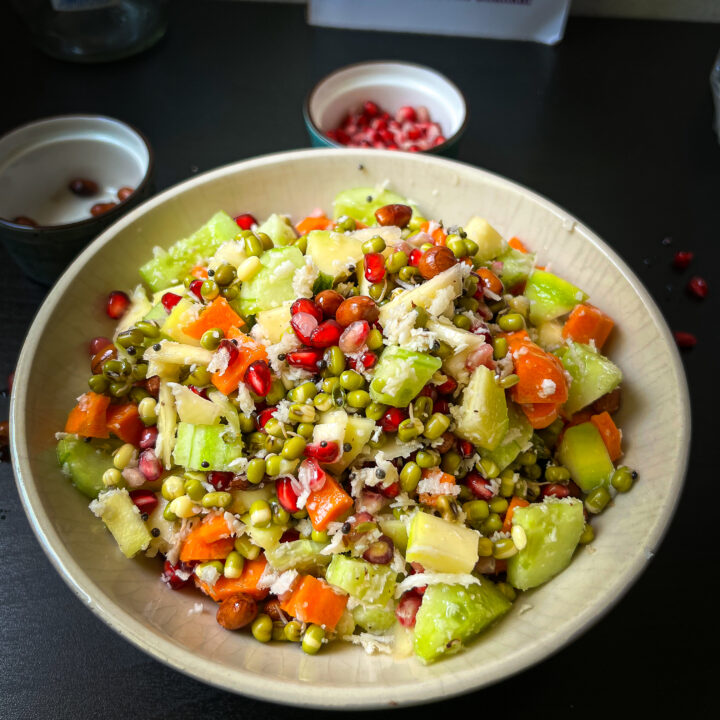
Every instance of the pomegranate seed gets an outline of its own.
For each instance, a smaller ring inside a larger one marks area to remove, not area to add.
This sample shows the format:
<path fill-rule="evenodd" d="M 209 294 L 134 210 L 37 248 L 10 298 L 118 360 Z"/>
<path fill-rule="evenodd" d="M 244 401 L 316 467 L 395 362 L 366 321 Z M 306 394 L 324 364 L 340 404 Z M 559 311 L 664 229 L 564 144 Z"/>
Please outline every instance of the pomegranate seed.
<path fill-rule="evenodd" d="M 570 496 L 576 498 L 580 498 L 582 493 L 580 489 L 575 482 L 569 481 L 567 485 L 568 490 Z"/>
<path fill-rule="evenodd" d="M 363 554 L 363 557 L 367 562 L 384 565 L 389 563 L 393 559 L 394 553 L 394 543 L 387 535 L 382 535 L 379 539 L 371 544 Z"/>
<path fill-rule="evenodd" d="M 699 299 L 703 299 L 707 296 L 708 290 L 708 286 L 706 281 L 704 278 L 697 276 L 693 276 L 688 283 L 687 290 L 694 296 Z"/>
<path fill-rule="evenodd" d="M 182 299 L 181 296 L 171 292 L 166 292 L 161 298 L 161 302 L 166 312 L 170 313 L 175 306 Z"/>
<path fill-rule="evenodd" d="M 337 461 L 340 457 L 340 448 L 337 442 L 331 441 L 320 441 L 322 442 L 308 444 L 305 448 L 305 453 L 306 457 L 315 459 L 322 463 L 332 463 Z"/>
<path fill-rule="evenodd" d="M 174 590 L 179 590 L 187 584 L 192 575 L 192 568 L 181 563 L 178 565 L 172 565 L 169 561 L 165 561 L 164 568 L 161 579 Z"/>
<path fill-rule="evenodd" d="M 140 511 L 140 513 L 146 513 L 149 515 L 158 506 L 158 499 L 155 493 L 149 490 L 138 489 L 130 492 L 129 495 L 131 500 Z"/>
<path fill-rule="evenodd" d="M 361 363 L 365 369 L 369 369 L 373 367 L 377 363 L 378 357 L 374 352 L 369 351 L 362 354 Z"/>
<path fill-rule="evenodd" d="M 480 366 L 484 366 L 494 371 L 495 365 L 493 357 L 493 348 L 491 344 L 485 343 L 472 351 L 468 356 L 465 363 L 466 369 L 470 372 Z"/>
<path fill-rule="evenodd" d="M 691 333 L 682 331 L 676 331 L 672 334 L 674 334 L 675 340 L 679 348 L 684 349 L 689 349 L 695 347 L 697 343 L 697 339 L 695 335 Z"/>
<path fill-rule="evenodd" d="M 408 140 L 418 140 L 422 133 L 420 129 L 416 127 L 410 127 L 405 131 L 407 136 Z"/>
<path fill-rule="evenodd" d="M 411 266 L 418 266 L 423 254 L 423 252 L 418 248 L 416 248 L 411 251 L 409 258 L 409 262 Z"/>
<path fill-rule="evenodd" d="M 106 306 L 106 312 L 109 317 L 113 319 L 119 319 L 124 315 L 130 305 L 130 299 L 125 292 L 116 290 L 110 293 L 107 299 Z"/>
<path fill-rule="evenodd" d="M 329 319 L 317 326 L 310 336 L 310 345 L 317 348 L 325 348 L 337 345 L 344 330 L 335 320 Z"/>
<path fill-rule="evenodd" d="M 564 498 L 569 496 L 569 490 L 566 485 L 555 483 L 551 483 L 553 484 L 546 485 L 542 487 L 542 497 L 546 497 L 551 496 L 559 498 Z"/>
<path fill-rule="evenodd" d="M 272 376 L 271 371 L 268 365 L 265 361 L 259 360 L 252 363 L 247 369 L 245 374 L 244 381 L 256 395 L 263 397 L 267 396 L 270 391 L 272 383 Z"/>
<path fill-rule="evenodd" d="M 257 424 L 260 429 L 264 428 L 269 419 L 275 415 L 277 409 L 274 407 L 270 407 L 261 411 L 258 415 Z"/>
<path fill-rule="evenodd" d="M 437 387 L 437 391 L 442 395 L 449 395 L 453 393 L 457 389 L 458 385 L 457 381 L 449 376 L 448 379 L 442 384 Z"/>
<path fill-rule="evenodd" d="M 198 300 L 202 301 L 202 297 L 201 290 L 203 282 L 201 279 L 196 279 L 190 283 L 188 289 Z"/>
<path fill-rule="evenodd" d="M 336 132 L 336 139 L 340 144 L 346 145 L 350 142 L 350 138 L 348 134 L 342 129 L 338 129 Z"/>
<path fill-rule="evenodd" d="M 323 319 L 323 313 L 316 303 L 309 299 L 305 298 L 299 298 L 291 305 L 291 315 L 293 316 L 299 313 L 306 313 L 314 317 L 319 324 Z"/>
<path fill-rule="evenodd" d="M 437 397 L 437 391 L 431 385 L 427 384 L 421 389 L 419 396 L 429 397 L 435 400 Z"/>
<path fill-rule="evenodd" d="M 208 399 L 208 394 L 206 389 L 201 389 L 196 386 L 192 385 L 191 385 L 189 386 L 188 386 L 191 391 L 200 397 L 207 400 Z"/>
<path fill-rule="evenodd" d="M 257 224 L 257 222 L 253 215 L 248 213 L 244 213 L 234 218 L 236 223 L 241 229 L 245 230 L 249 230 L 252 226 Z"/>
<path fill-rule="evenodd" d="M 304 312 L 299 312 L 291 316 L 290 323 L 297 337 L 305 344 L 310 344 L 310 337 L 318 326 L 318 320 L 311 314 Z"/>
<path fill-rule="evenodd" d="M 357 117 L 356 123 L 358 127 L 366 127 L 368 123 L 368 119 L 365 115 L 361 115 Z"/>
<path fill-rule="evenodd" d="M 438 135 L 433 142 L 433 145 L 436 146 L 440 145 L 446 142 L 446 138 L 442 135 Z"/>
<path fill-rule="evenodd" d="M 493 492 L 490 486 L 490 482 L 484 478 L 478 473 L 471 471 L 466 477 L 466 484 L 471 491 L 478 499 L 489 500 L 493 497 Z"/>
<path fill-rule="evenodd" d="M 694 256 L 693 252 L 687 251 L 677 251 L 674 256 L 673 263 L 674 267 L 679 270 L 683 270 L 687 268 L 691 262 Z"/>
<path fill-rule="evenodd" d="M 379 253 L 369 253 L 364 256 L 364 266 L 365 264 L 364 274 L 367 281 L 371 283 L 378 283 L 384 278 L 386 273 L 385 260 L 383 255 Z"/>
<path fill-rule="evenodd" d="M 317 373 L 321 368 L 321 364 L 323 360 L 323 353 L 321 349 L 313 349 L 308 348 L 296 351 L 286 354 L 286 360 L 290 366 L 302 368 L 312 373 Z"/>
<path fill-rule="evenodd" d="M 466 440 L 460 440 L 458 443 L 458 449 L 462 457 L 467 459 L 471 457 L 475 451 L 472 443 Z"/>
<path fill-rule="evenodd" d="M 157 441 L 158 431 L 156 426 L 151 426 L 143 429 L 140 436 L 139 445 L 140 449 L 154 448 Z"/>
<path fill-rule="evenodd" d="M 430 121 L 429 113 L 428 109 L 424 106 L 418 106 L 416 109 L 416 116 L 417 122 L 422 123 L 426 123 Z"/>
<path fill-rule="evenodd" d="M 220 343 L 218 347 L 218 351 L 223 350 L 228 353 L 228 367 L 232 364 L 237 360 L 239 355 L 239 351 L 237 346 L 231 339 L 223 338 Z"/>
<path fill-rule="evenodd" d="M 440 413 L 445 415 L 449 413 L 449 402 L 443 399 L 442 400 L 438 400 L 434 402 L 433 409 L 433 413 Z"/>
<path fill-rule="evenodd" d="M 94 338 L 90 343 L 89 348 L 89 352 L 92 357 L 102 350 L 111 345 L 112 345 L 112 341 L 108 338 L 103 336 L 99 336 Z"/>
<path fill-rule="evenodd" d="M 410 628 L 415 627 L 416 615 L 422 603 L 422 597 L 413 590 L 404 594 L 398 603 L 395 612 L 398 621 L 403 627 Z"/>
<path fill-rule="evenodd" d="M 357 320 L 348 325 L 339 338 L 338 345 L 341 351 L 346 354 L 350 354 L 358 352 L 365 346 L 366 340 L 370 332 L 370 324 L 365 320 Z"/>
<path fill-rule="evenodd" d="M 374 102 L 370 101 L 366 101 L 363 106 L 363 109 L 366 115 L 373 117 L 377 116 L 379 113 L 379 108 Z"/>
<path fill-rule="evenodd" d="M 407 414 L 403 409 L 391 407 L 384 414 L 380 420 L 380 425 L 385 432 L 396 432 L 400 423 L 407 418 Z"/>
<path fill-rule="evenodd" d="M 293 542 L 300 539 L 300 534 L 295 528 L 290 528 L 285 530 L 279 540 L 280 543 Z"/>
<path fill-rule="evenodd" d="M 292 487 L 299 493 L 307 486 L 311 492 L 315 492 L 323 488 L 325 484 L 327 476 L 325 472 L 320 466 L 317 460 L 313 458 L 306 458 L 301 464 L 298 470 L 297 484 Z"/>
<path fill-rule="evenodd" d="M 162 466 L 153 449 L 147 448 L 139 455 L 138 469 L 149 482 L 152 482 L 158 479 L 162 473 Z"/>
<path fill-rule="evenodd" d="M 299 509 L 297 505 L 298 498 L 298 494 L 293 490 L 291 477 L 281 477 L 276 482 L 275 487 L 279 503 L 287 512 L 292 513 L 297 512 Z"/>
<path fill-rule="evenodd" d="M 226 490 L 230 485 L 235 475 L 231 472 L 212 471 L 208 473 L 207 480 L 215 489 L 215 490 L 222 491 Z"/>
<path fill-rule="evenodd" d="M 415 110 L 412 106 L 403 106 L 398 109 L 395 115 L 395 121 L 399 123 L 411 122 L 415 122 L 417 119 L 417 114 Z"/>
<path fill-rule="evenodd" d="M 371 490 L 364 489 L 361 493 L 361 497 L 358 503 L 358 507 L 363 507 L 370 513 L 379 513 L 385 505 L 387 501 L 385 497 L 379 493 Z"/>
<path fill-rule="evenodd" d="M 395 498 L 399 493 L 401 488 L 399 482 L 395 482 L 390 485 L 386 487 L 380 486 L 378 488 L 379 492 L 385 497 L 390 498 Z"/>

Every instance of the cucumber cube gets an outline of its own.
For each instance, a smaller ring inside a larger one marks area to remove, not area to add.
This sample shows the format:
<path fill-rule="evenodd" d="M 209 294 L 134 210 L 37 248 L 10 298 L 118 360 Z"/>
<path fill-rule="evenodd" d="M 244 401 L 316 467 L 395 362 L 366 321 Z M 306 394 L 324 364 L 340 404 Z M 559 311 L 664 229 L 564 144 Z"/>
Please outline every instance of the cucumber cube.
<path fill-rule="evenodd" d="M 570 312 L 577 304 L 589 298 L 585 292 L 563 279 L 547 271 L 534 270 L 528 278 L 525 290 L 525 294 L 530 302 L 530 311 L 529 316 L 532 323 L 537 325 Z"/>
<path fill-rule="evenodd" d="M 276 214 L 272 214 L 269 218 L 262 223 L 258 228 L 258 232 L 267 234 L 271 239 L 275 247 L 291 245 L 297 239 L 297 234 L 290 221 L 286 216 Z"/>
<path fill-rule="evenodd" d="M 138 552 L 147 548 L 152 538 L 138 510 L 125 489 L 116 489 L 100 493 L 97 500 L 93 501 L 90 506 L 95 515 L 101 518 L 117 542 L 121 550 L 126 557 L 131 558 Z"/>
<path fill-rule="evenodd" d="M 353 618 L 356 624 L 369 633 L 377 634 L 384 633 L 394 626 L 396 621 L 396 617 L 394 611 L 384 607 L 373 605 L 366 605 L 362 604 L 355 607 L 352 612 Z"/>
<path fill-rule="evenodd" d="M 601 485 L 607 485 L 614 471 L 614 467 L 609 455 L 605 444 L 597 427 L 592 422 L 588 422 L 567 428 L 564 434 L 558 451 L 560 461 L 570 472 L 572 479 L 585 493 Z"/>
<path fill-rule="evenodd" d="M 295 271 L 303 266 L 306 260 L 298 247 L 290 246 L 270 249 L 263 253 L 259 260 L 263 267 L 256 275 L 246 282 L 242 283 L 239 302 L 240 312 L 243 316 L 254 315 L 261 311 L 278 307 L 289 301 L 295 300 L 295 294 L 293 290 L 293 279 Z"/>
<path fill-rule="evenodd" d="M 415 398 L 437 370 L 442 366 L 442 361 L 434 356 L 390 345 L 382 354 L 376 368 L 374 377 L 370 386 L 370 395 L 375 402 L 398 407 L 405 407 Z"/>
<path fill-rule="evenodd" d="M 485 450 L 481 452 L 482 457 L 491 460 L 496 463 L 501 471 L 508 467 L 528 445 L 532 437 L 533 429 L 524 413 L 511 403 L 508 407 L 508 415 L 509 425 L 507 433 L 499 445 L 492 451 Z"/>
<path fill-rule="evenodd" d="M 328 565 L 331 559 L 331 555 L 321 555 L 320 551 L 327 545 L 323 543 L 318 543 L 308 539 L 302 539 L 294 541 L 282 543 L 272 550 L 266 551 L 266 557 L 271 566 L 279 571 L 294 569 L 304 573 Z"/>
<path fill-rule="evenodd" d="M 518 589 L 525 590 L 543 584 L 562 571 L 569 565 L 584 527 L 583 503 L 576 499 L 569 498 L 560 501 L 552 499 L 546 500 L 542 503 L 515 509 L 512 520 L 513 526 L 520 526 L 525 532 L 528 541 L 525 547 L 508 560 L 507 573 L 508 582 Z"/>
<path fill-rule="evenodd" d="M 393 596 L 396 583 L 396 574 L 389 566 L 373 564 L 361 559 L 337 554 L 332 556 L 332 560 L 326 571 L 325 579 L 331 584 L 343 590 L 355 598 L 371 605 L 385 606 Z"/>
<path fill-rule="evenodd" d="M 505 390 L 496 383 L 493 372 L 483 365 L 474 370 L 469 384 L 464 391 L 461 405 L 453 412 L 456 422 L 456 434 L 462 438 L 490 451 L 495 450 L 500 444 L 508 429 L 509 421 Z"/>
<path fill-rule="evenodd" d="M 532 271 L 535 259 L 535 255 L 531 253 L 522 253 L 512 248 L 509 248 L 496 258 L 496 260 L 503 263 L 499 276 L 506 290 L 511 290 L 522 283 L 527 281 L 529 275 Z"/>
<path fill-rule="evenodd" d="M 173 461 L 187 470 L 204 471 L 233 471 L 232 462 L 243 455 L 242 441 L 238 439 L 228 443 L 224 437 L 228 432 L 228 427 L 221 425 L 195 425 L 184 422 L 179 422 L 177 432 L 177 438 L 173 453 Z"/>
<path fill-rule="evenodd" d="M 408 537 L 406 560 L 410 562 L 418 562 L 428 570 L 440 573 L 470 573 L 478 560 L 478 543 L 479 533 L 465 526 L 422 512 L 417 512 L 411 522 Z"/>
<path fill-rule="evenodd" d="M 56 450 L 58 461 L 64 474 L 69 477 L 73 485 L 81 492 L 89 498 L 96 498 L 101 491 L 105 490 L 105 486 L 102 480 L 103 473 L 114 466 L 109 443 L 103 443 L 101 447 L 96 441 L 86 442 L 73 436 L 64 437 L 58 442 Z"/>
<path fill-rule="evenodd" d="M 567 415 L 571 415 L 599 398 L 615 389 L 622 381 L 622 371 L 607 358 L 595 351 L 588 345 L 570 342 L 566 346 L 554 352 L 560 359 L 564 368 L 572 377 L 564 410 Z"/>
<path fill-rule="evenodd" d="M 408 541 L 408 533 L 405 524 L 402 520 L 391 517 L 380 517 L 379 524 L 382 533 L 386 535 L 392 540 L 394 545 L 403 555 L 406 553 Z"/>
<path fill-rule="evenodd" d="M 376 427 L 374 421 L 360 416 L 352 415 L 347 417 L 342 444 L 350 444 L 350 450 L 345 450 L 338 461 L 327 466 L 328 471 L 333 475 L 339 475 L 350 465 L 365 447 Z"/>
<path fill-rule="evenodd" d="M 154 292 L 182 282 L 184 277 L 197 262 L 211 257 L 223 243 L 233 239 L 239 231 L 237 223 L 223 211 L 217 213 L 203 226 L 189 237 L 174 243 L 166 252 L 162 252 L 141 267 L 139 271 L 142 278 Z"/>
<path fill-rule="evenodd" d="M 512 603 L 488 580 L 482 577 L 482 584 L 470 586 L 439 584 L 429 586 L 426 590 L 416 617 L 414 646 L 415 654 L 425 663 L 429 663 L 441 656 L 459 651 L 468 640 L 479 633 L 509 611 Z"/>

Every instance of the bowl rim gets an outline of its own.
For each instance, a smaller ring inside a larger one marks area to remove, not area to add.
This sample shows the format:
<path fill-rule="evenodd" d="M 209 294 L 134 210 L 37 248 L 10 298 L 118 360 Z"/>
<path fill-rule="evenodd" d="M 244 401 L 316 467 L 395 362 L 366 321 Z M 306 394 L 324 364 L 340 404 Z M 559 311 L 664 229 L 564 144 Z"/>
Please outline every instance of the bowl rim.
<path fill-rule="evenodd" d="M 17 223 L 0 216 L 0 228 L 27 235 L 40 235 L 44 233 L 78 229 L 89 227 L 100 220 L 119 218 L 127 209 L 127 204 L 141 196 L 150 184 L 153 174 L 155 161 L 153 149 L 146 135 L 132 124 L 114 117 L 97 113 L 69 113 L 43 117 L 19 125 L 0 135 L 0 141 L 15 133 L 49 121 L 64 120 L 98 119 L 105 120 L 124 126 L 137 136 L 146 148 L 148 153 L 148 161 L 142 178 L 140 182 L 130 195 L 108 211 L 99 216 L 62 224 L 30 226 Z"/>
<path fill-rule="evenodd" d="M 303 105 L 303 114 L 306 124 L 331 147 L 338 148 L 364 150 L 377 150 L 382 148 L 349 148 L 329 138 L 326 134 L 316 123 L 312 115 L 311 106 L 314 97 L 320 86 L 339 73 L 356 68 L 384 64 L 390 64 L 424 70 L 437 75 L 452 88 L 456 91 L 461 100 L 463 108 L 463 120 L 458 129 L 442 143 L 427 150 L 422 150 L 417 154 L 436 154 L 441 153 L 456 144 L 465 132 L 469 121 L 469 110 L 467 100 L 464 94 L 456 84 L 444 74 L 429 66 L 416 63 L 389 59 L 387 60 L 376 60 L 353 63 L 336 69 L 316 82 L 305 97 Z"/>
<path fill-rule="evenodd" d="M 406 157 L 423 158 L 409 161 L 456 167 L 461 166 L 498 185 L 518 190 L 551 212 L 572 222 L 585 233 L 589 242 L 606 255 L 642 300 L 668 349 L 682 407 L 677 428 L 681 435 L 681 448 L 671 486 L 674 494 L 662 509 L 644 548 L 637 549 L 632 560 L 592 606 L 583 613 L 574 617 L 569 632 L 555 635 L 546 643 L 515 659 L 498 660 L 482 679 L 441 675 L 421 683 L 411 682 L 389 688 L 367 687 L 354 694 L 318 693 L 316 685 L 295 680 L 283 682 L 286 693 L 277 694 L 277 681 L 237 668 L 229 672 L 227 666 L 211 660 L 198 661 L 191 651 L 160 633 L 148 634 L 148 628 L 111 600 L 104 592 L 66 552 L 49 516 L 38 502 L 39 492 L 33 481 L 26 454 L 20 452 L 26 443 L 25 430 L 26 396 L 30 379 L 29 373 L 41 336 L 52 310 L 84 265 L 122 230 L 146 212 L 178 194 L 240 170 L 250 170 L 264 165 L 325 155 L 337 157 L 338 149 L 295 150 L 269 154 L 228 164 L 182 181 L 150 199 L 128 213 L 98 236 L 66 270 L 49 293 L 35 316 L 19 356 L 10 406 L 10 443 L 13 471 L 26 516 L 44 551 L 64 581 L 94 614 L 124 638 L 157 660 L 187 675 L 223 690 L 278 704 L 323 709 L 361 710 L 415 705 L 471 692 L 508 678 L 553 655 L 595 624 L 612 609 L 639 578 L 666 534 L 680 498 L 688 463 L 691 424 L 688 385 L 678 350 L 661 312 L 646 288 L 620 256 L 591 230 L 559 206 L 524 186 L 492 172 L 464 163 L 440 157 L 408 153 Z M 363 149 L 347 149 L 339 151 L 355 162 L 362 161 Z M 396 151 L 381 150 L 390 159 L 397 159 Z"/>

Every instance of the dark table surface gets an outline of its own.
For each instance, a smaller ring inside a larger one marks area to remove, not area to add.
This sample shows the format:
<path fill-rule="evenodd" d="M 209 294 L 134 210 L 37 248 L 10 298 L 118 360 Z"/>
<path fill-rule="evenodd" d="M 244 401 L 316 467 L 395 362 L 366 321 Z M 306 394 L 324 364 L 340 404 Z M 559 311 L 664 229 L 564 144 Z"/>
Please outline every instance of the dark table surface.
<path fill-rule="evenodd" d="M 575 643 L 538 666 L 476 694 L 445 701 L 445 711 L 460 716 L 466 712 L 567 717 L 682 711 L 684 717 L 698 717 L 712 708 L 718 664 L 706 651 L 716 634 L 716 573 L 711 551 L 718 535 L 713 511 L 702 512 L 717 482 L 707 449 L 717 428 L 714 406 L 700 380 L 711 372 L 718 331 L 709 323 L 715 306 L 720 218 L 720 150 L 713 130 L 708 74 L 720 44 L 720 25 L 570 19 L 564 41 L 556 48 L 523 43 L 308 28 L 301 6 L 175 1 L 166 38 L 145 54 L 114 64 L 81 66 L 52 60 L 30 47 L 23 28 L 4 2 L 0 7 L 0 64 L 3 89 L 0 105 L 0 132 L 42 116 L 72 112 L 97 112 L 119 117 L 143 129 L 156 150 L 158 190 L 215 166 L 256 155 L 308 145 L 300 111 L 304 95 L 313 82 L 340 65 L 370 59 L 402 59 L 432 65 L 456 81 L 468 98 L 471 118 L 459 157 L 530 186 L 575 213 L 619 251 L 650 289 L 672 328 L 696 332 L 699 346 L 683 355 L 693 400 L 693 451 L 682 502 L 656 558 L 619 605 Z M 165 668 L 117 636 L 79 602 L 48 563 L 29 526 L 17 494 L 10 464 L 1 464 L 0 477 L 0 718 L 191 718 L 200 714 L 268 718 L 289 712 L 303 719 L 316 711 L 292 711 L 218 691 Z M 0 247 L 0 378 L 12 371 L 25 334 L 46 290 L 20 275 Z M 673 252 L 681 249 L 695 252 L 694 271 L 707 277 L 711 293 L 704 303 L 689 299 L 683 290 L 691 271 L 681 275 L 670 268 Z M 417 710 L 395 710 L 395 717 L 411 717 Z M 7 398 L 0 398 L 0 417 L 8 414 Z"/>

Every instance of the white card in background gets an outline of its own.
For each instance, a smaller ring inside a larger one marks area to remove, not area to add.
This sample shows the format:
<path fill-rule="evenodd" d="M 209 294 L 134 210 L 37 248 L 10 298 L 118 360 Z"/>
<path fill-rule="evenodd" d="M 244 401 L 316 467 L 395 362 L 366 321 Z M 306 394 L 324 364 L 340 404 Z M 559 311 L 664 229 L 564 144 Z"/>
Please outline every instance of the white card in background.
<path fill-rule="evenodd" d="M 311 25 L 340 28 L 435 34 L 535 41 L 553 45 L 562 39 L 571 0 L 309 0 L 308 20 Z"/>

